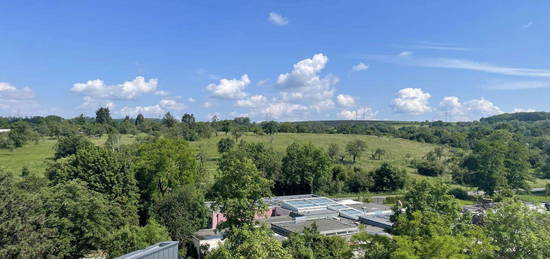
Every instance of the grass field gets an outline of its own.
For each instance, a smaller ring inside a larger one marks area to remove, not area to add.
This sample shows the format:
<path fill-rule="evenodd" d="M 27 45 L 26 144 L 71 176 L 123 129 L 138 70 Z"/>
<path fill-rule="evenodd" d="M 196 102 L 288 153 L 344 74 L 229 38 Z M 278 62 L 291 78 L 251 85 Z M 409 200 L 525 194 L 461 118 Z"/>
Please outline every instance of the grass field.
<path fill-rule="evenodd" d="M 433 150 L 436 145 L 423 143 L 396 138 L 371 136 L 365 135 L 331 134 L 290 133 L 289 133 L 281 133 L 271 136 L 265 135 L 261 136 L 250 134 L 243 136 L 242 139 L 248 142 L 262 142 L 272 146 L 275 151 L 284 152 L 287 146 L 295 142 L 300 143 L 311 143 L 326 150 L 329 145 L 333 143 L 339 144 L 343 152 L 347 143 L 353 140 L 359 139 L 364 140 L 367 144 L 367 151 L 358 159 L 357 164 L 362 167 L 368 170 L 372 170 L 379 167 L 382 163 L 387 162 L 405 168 L 411 159 L 418 159 L 425 155 L 429 151 Z M 213 137 L 209 139 L 205 139 L 192 143 L 197 149 L 202 149 L 207 155 L 208 159 L 207 166 L 209 170 L 215 170 L 216 166 L 216 160 L 221 156 L 217 151 L 217 142 L 222 138 L 227 137 L 221 132 L 217 137 Z M 370 159 L 370 153 L 378 148 L 386 149 L 386 156 L 381 160 L 374 160 Z M 408 169 L 409 172 L 413 172 L 413 169 Z M 415 177 L 424 177 L 419 175 L 415 175 Z"/>
<path fill-rule="evenodd" d="M 54 151 L 56 140 L 55 138 L 42 138 L 37 144 L 33 143 L 30 143 L 21 148 L 17 148 L 12 151 L 4 149 L 0 149 L 0 169 L 17 174 L 21 171 L 23 167 L 27 167 L 31 172 L 40 174 L 44 172 L 50 162 L 53 161 Z M 107 135 L 100 138 L 89 138 L 93 143 L 99 145 L 103 145 L 107 139 Z M 122 143 L 125 144 L 131 143 L 136 139 L 131 135 L 122 135 Z"/>

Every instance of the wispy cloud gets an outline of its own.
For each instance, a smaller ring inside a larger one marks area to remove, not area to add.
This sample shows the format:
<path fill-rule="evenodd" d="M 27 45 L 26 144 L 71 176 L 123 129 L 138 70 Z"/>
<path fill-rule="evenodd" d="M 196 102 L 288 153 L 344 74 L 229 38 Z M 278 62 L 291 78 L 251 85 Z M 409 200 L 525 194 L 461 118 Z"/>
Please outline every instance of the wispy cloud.
<path fill-rule="evenodd" d="M 417 43 L 410 46 L 409 47 L 413 48 L 422 49 L 441 50 L 462 51 L 470 51 L 475 49 L 463 47 L 459 45 L 455 44 L 447 43 L 434 42 L 426 41 L 421 41 Z"/>
<path fill-rule="evenodd" d="M 534 22 L 530 21 L 526 24 L 522 25 L 522 28 L 526 28 L 524 29 L 529 28 L 534 24 L 532 23 Z"/>
<path fill-rule="evenodd" d="M 364 57 L 367 59 L 376 60 L 378 61 L 397 64 L 415 66 L 427 67 L 444 68 L 468 70 L 505 75 L 533 77 L 550 77 L 550 69 L 539 69 L 501 66 L 464 59 L 448 58 L 420 57 L 419 56 L 405 55 L 402 53 L 397 56 L 393 55 L 368 55 Z"/>
<path fill-rule="evenodd" d="M 271 12 L 270 14 L 269 12 L 268 20 L 274 24 L 281 26 L 288 25 L 289 22 L 287 18 L 277 13 L 273 12 Z"/>
<path fill-rule="evenodd" d="M 536 81 L 518 81 L 498 82 L 494 82 L 489 84 L 488 87 L 489 89 L 498 90 L 514 90 L 533 89 L 546 88 L 550 88 L 550 81 L 538 81 L 534 80 Z"/>

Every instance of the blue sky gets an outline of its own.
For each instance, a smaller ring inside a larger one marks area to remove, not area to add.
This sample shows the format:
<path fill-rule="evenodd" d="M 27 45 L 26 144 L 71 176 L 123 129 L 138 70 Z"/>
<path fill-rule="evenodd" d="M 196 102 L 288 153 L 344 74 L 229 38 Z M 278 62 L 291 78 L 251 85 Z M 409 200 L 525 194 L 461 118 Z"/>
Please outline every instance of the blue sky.
<path fill-rule="evenodd" d="M 161 117 L 167 110 L 174 114 L 193 113 L 201 120 L 208 120 L 215 114 L 222 119 L 249 115 L 253 120 L 374 119 L 413 120 L 470 120 L 504 112 L 549 110 L 550 84 L 550 2 L 546 1 L 90 1 L 2 1 L 0 9 L 0 114 L 17 116 L 54 114 L 73 118 L 81 113 L 92 115 L 99 106 L 110 106 L 114 118 L 142 113 L 149 117 Z"/>

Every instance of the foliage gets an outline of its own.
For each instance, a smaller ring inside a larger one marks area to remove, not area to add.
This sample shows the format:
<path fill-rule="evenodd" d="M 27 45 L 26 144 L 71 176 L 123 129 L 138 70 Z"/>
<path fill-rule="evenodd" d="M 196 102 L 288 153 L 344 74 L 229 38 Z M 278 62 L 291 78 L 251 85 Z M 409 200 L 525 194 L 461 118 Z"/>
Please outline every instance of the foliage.
<path fill-rule="evenodd" d="M 498 190 L 508 188 L 522 188 L 527 189 L 527 182 L 530 178 L 529 172 L 528 151 L 526 146 L 514 140 L 512 135 L 508 131 L 498 130 L 478 142 L 472 151 L 472 154 L 466 158 L 463 164 L 471 173 L 465 180 L 467 183 L 477 187 L 491 195 Z"/>
<path fill-rule="evenodd" d="M 330 169 L 331 161 L 327 154 L 322 150 L 314 146 L 310 143 L 305 145 L 294 143 L 287 147 L 286 154 L 283 158 L 282 175 L 281 181 L 288 186 L 291 193 L 298 194 L 311 193 L 325 189 L 330 179 L 331 173 Z"/>
<path fill-rule="evenodd" d="M 346 146 L 346 150 L 348 154 L 352 157 L 354 163 L 356 162 L 356 158 L 358 157 L 367 149 L 366 142 L 362 140 L 354 140 L 356 141 L 349 142 Z"/>
<path fill-rule="evenodd" d="M 341 152 L 340 147 L 339 145 L 335 143 L 332 143 L 328 146 L 327 151 L 327 155 L 334 161 L 336 161 L 339 157 L 340 159 Z"/>
<path fill-rule="evenodd" d="M 87 146 L 77 151 L 77 153 L 64 159 L 59 160 L 50 167 L 47 173 L 52 185 L 54 185 L 77 179 L 82 180 L 90 190 L 104 194 L 111 201 L 119 205 L 116 209 L 121 211 L 125 216 L 123 222 L 114 221 L 119 224 L 136 222 L 137 196 L 136 182 L 131 162 L 121 154 L 113 152 L 101 147 L 93 146 Z"/>
<path fill-rule="evenodd" d="M 216 181 L 212 189 L 215 196 L 212 207 L 224 214 L 227 221 L 221 224 L 220 228 L 234 227 L 238 228 L 248 224 L 252 224 L 256 215 L 263 213 L 267 210 L 267 206 L 263 202 L 262 198 L 270 196 L 270 188 L 273 182 L 263 177 L 260 171 L 256 168 L 251 160 L 247 158 L 243 159 L 237 159 L 234 157 L 227 157 L 220 160 L 219 164 L 220 176 Z"/>
<path fill-rule="evenodd" d="M 78 150 L 85 148 L 94 144 L 85 137 L 80 135 L 70 135 L 72 136 L 60 137 L 57 141 L 55 147 L 55 151 L 54 158 L 57 159 L 63 158 L 77 153 Z"/>
<path fill-rule="evenodd" d="M 406 172 L 393 166 L 388 163 L 384 163 L 382 166 L 374 171 L 373 174 L 374 185 L 372 189 L 375 191 L 392 191 L 403 188 L 405 184 L 406 180 Z"/>
<path fill-rule="evenodd" d="M 395 241 L 388 237 L 383 235 L 372 235 L 364 231 L 362 231 L 351 238 L 351 245 L 354 252 L 357 256 L 356 258 L 373 259 L 390 259 L 392 254 L 397 247 Z"/>
<path fill-rule="evenodd" d="M 89 252 L 101 249 L 105 249 L 108 243 L 107 239 L 110 233 L 120 222 L 124 222 L 121 215 L 118 210 L 114 210 L 114 206 L 110 204 L 103 194 L 91 190 L 86 187 L 86 183 L 79 180 L 71 180 L 52 187 L 45 193 L 44 210 L 48 218 L 47 222 L 47 226 L 57 229 L 58 233 L 53 242 L 60 246 L 58 256 L 80 257 Z"/>
<path fill-rule="evenodd" d="M 57 230 L 46 225 L 47 217 L 42 210 L 42 201 L 38 195 L 31 194 L 30 190 L 20 190 L 16 187 L 16 183 L 12 176 L 1 173 L 0 179 L 0 257 L 5 258 L 35 258 L 44 257 L 49 254 L 59 254 L 58 245 L 51 240 L 57 235 Z"/>
<path fill-rule="evenodd" d="M 497 253 L 500 258 L 550 258 L 550 247 L 547 245 L 550 244 L 550 220 L 547 214 L 538 212 L 530 209 L 520 202 L 508 200 L 494 210 L 489 210 L 485 222 L 485 226 L 491 239 L 493 244 L 498 247 Z"/>
<path fill-rule="evenodd" d="M 188 143 L 180 139 L 168 138 L 162 138 L 139 145 L 135 154 L 136 177 L 141 194 L 141 199 L 147 208 L 153 200 L 158 199 L 172 191 L 185 185 L 191 185 L 198 181 L 198 165 L 195 153 Z"/>
<path fill-rule="evenodd" d="M 289 252 L 282 247 L 281 242 L 274 238 L 271 230 L 265 226 L 255 227 L 250 225 L 246 225 L 240 228 L 234 228 L 229 232 L 231 233 L 220 247 L 214 250 L 207 258 L 214 259 L 252 258 L 265 259 L 279 259 L 290 258 Z"/>
<path fill-rule="evenodd" d="M 277 122 L 273 121 L 268 121 L 270 122 L 266 122 L 262 123 L 262 127 L 264 132 L 269 135 L 272 135 L 278 132 L 279 131 L 279 127 Z"/>
<path fill-rule="evenodd" d="M 351 258 L 352 252 L 347 240 L 337 236 L 324 236 L 320 234 L 314 222 L 310 227 L 306 227 L 301 235 L 294 233 L 289 236 L 288 239 L 283 242 L 283 247 L 288 249 L 293 258 L 322 258 L 331 259 L 333 258 L 338 259 Z"/>
<path fill-rule="evenodd" d="M 192 124 L 195 123 L 195 118 L 193 114 L 191 114 L 185 113 L 182 117 L 181 121 L 184 123 L 188 124 Z"/>
<path fill-rule="evenodd" d="M 233 139 L 229 138 L 223 138 L 219 140 L 217 144 L 219 154 L 220 153 L 225 153 L 230 151 L 233 147 L 235 143 L 235 142 Z"/>
<path fill-rule="evenodd" d="M 112 122 L 112 120 L 109 109 L 108 107 L 100 107 L 96 112 L 96 123 L 103 124 L 111 124 Z"/>
<path fill-rule="evenodd" d="M 185 186 L 163 197 L 152 206 L 151 211 L 152 217 L 158 220 L 159 223 L 165 226 L 172 240 L 176 240 L 180 242 L 180 247 L 190 246 L 192 234 L 198 230 L 206 227 L 209 217 L 209 209 L 205 206 L 204 199 L 201 194 L 193 190 L 191 186 Z"/>
<path fill-rule="evenodd" d="M 134 251 L 139 250 L 159 242 L 171 240 L 167 230 L 153 219 L 149 219 L 146 225 L 142 227 L 134 225 L 127 225 L 114 231 L 108 238 L 107 249 L 110 258 L 112 258 L 126 254 Z"/>
<path fill-rule="evenodd" d="M 167 127 L 169 128 L 173 127 L 178 123 L 177 119 L 176 119 L 172 116 L 170 112 L 167 112 L 164 116 L 162 120 L 162 124 Z"/>
<path fill-rule="evenodd" d="M 423 160 L 425 161 L 418 162 L 415 166 L 419 174 L 427 176 L 440 176 L 444 174 L 446 170 L 445 171 L 445 167 L 442 162 L 430 160 Z"/>

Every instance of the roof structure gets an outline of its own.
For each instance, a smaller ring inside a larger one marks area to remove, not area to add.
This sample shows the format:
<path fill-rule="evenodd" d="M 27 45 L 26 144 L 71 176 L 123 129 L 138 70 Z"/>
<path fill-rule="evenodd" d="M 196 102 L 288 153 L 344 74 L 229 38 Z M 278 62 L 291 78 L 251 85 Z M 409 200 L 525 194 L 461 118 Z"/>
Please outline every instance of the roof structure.
<path fill-rule="evenodd" d="M 296 220 L 284 222 L 273 223 L 272 226 L 273 231 L 281 235 L 286 236 L 290 235 L 292 233 L 302 233 L 306 227 L 312 227 L 313 223 L 317 226 L 317 230 L 323 235 L 328 235 L 326 236 L 335 235 L 344 236 L 353 234 L 358 233 L 359 230 L 357 226 L 358 225 L 345 223 L 334 219 L 327 219 L 305 220 L 296 219 Z"/>
<path fill-rule="evenodd" d="M 161 242 L 145 248 L 140 250 L 135 251 L 115 258 L 116 259 L 178 259 L 178 241 L 164 241 L 166 242 Z"/>

